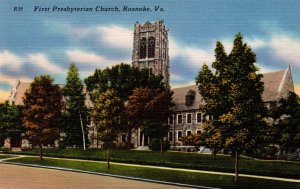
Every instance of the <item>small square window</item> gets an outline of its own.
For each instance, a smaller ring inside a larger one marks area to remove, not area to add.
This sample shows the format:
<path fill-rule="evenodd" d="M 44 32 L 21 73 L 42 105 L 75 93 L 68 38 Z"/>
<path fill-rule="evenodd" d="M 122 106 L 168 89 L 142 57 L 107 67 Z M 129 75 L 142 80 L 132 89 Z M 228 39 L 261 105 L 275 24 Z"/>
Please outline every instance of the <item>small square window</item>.
<path fill-rule="evenodd" d="M 197 130 L 196 133 L 198 135 L 202 134 L 201 133 L 201 130 Z"/>
<path fill-rule="evenodd" d="M 187 130 L 186 132 L 186 136 L 192 135 L 192 131 L 191 130 Z"/>

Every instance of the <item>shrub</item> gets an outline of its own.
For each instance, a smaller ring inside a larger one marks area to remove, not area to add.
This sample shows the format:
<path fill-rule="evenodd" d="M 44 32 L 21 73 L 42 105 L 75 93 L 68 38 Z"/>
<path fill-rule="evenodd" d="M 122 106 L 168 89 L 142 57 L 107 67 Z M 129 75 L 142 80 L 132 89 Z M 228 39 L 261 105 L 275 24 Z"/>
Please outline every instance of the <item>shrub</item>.
<path fill-rule="evenodd" d="M 160 140 L 156 138 L 152 138 L 154 139 L 151 139 L 149 146 L 148 145 L 149 149 L 151 149 L 153 151 L 160 151 Z M 168 141 L 164 141 L 163 144 L 163 151 L 165 151 L 169 149 L 170 147 L 170 145 Z"/>

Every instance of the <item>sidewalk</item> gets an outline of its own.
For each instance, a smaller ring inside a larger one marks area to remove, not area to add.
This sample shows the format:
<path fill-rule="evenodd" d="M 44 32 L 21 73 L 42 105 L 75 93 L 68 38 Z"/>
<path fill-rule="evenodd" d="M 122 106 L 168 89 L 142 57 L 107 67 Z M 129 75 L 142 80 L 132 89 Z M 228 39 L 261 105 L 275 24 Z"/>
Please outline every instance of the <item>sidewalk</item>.
<path fill-rule="evenodd" d="M 140 167 L 158 169 L 167 170 L 171 170 L 187 172 L 196 173 L 204 173 L 209 174 L 222 175 L 233 176 L 236 174 L 232 173 L 221 172 L 211 171 L 197 170 L 181 168 L 175 168 L 158 166 L 144 165 L 134 164 L 122 163 L 110 162 L 111 164 L 136 167 Z M 285 178 L 266 176 L 253 175 L 245 174 L 239 174 L 240 177 L 256 178 L 261 179 L 265 179 L 279 181 L 291 182 L 300 183 L 300 179 L 295 179 Z M 79 159 L 61 158 L 47 157 L 45 157 L 43 158 L 50 159 L 64 160 L 73 161 L 90 162 L 105 163 L 107 162 L 103 161 L 83 160 Z M 36 157 L 38 156 L 20 155 L 13 155 L 17 157 L 14 157 L 5 159 L 1 159 L 0 162 L 9 163 L 4 161 L 6 160 L 17 159 L 19 158 L 26 157 Z"/>

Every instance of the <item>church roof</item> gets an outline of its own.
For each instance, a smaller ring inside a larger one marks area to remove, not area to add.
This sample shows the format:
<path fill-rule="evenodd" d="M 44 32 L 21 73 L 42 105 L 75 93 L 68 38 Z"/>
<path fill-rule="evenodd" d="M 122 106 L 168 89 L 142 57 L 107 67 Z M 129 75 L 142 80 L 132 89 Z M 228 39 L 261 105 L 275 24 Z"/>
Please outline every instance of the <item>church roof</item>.
<path fill-rule="evenodd" d="M 23 105 L 23 98 L 25 94 L 26 90 L 30 88 L 30 84 L 29 82 L 25 82 L 17 81 L 16 85 L 15 86 L 12 90 L 10 94 L 9 101 L 13 101 L 15 105 Z M 86 91 L 86 87 L 84 85 L 83 92 L 85 95 L 86 93 L 85 99 L 86 97 L 85 104 L 88 107 L 92 107 L 92 103 L 89 96 Z M 63 84 L 59 84 L 59 87 L 62 88 L 65 86 Z"/>
<path fill-rule="evenodd" d="M 283 97 L 287 96 L 282 94 L 288 94 L 289 91 L 293 92 L 293 86 L 292 79 L 288 80 L 290 77 L 291 79 L 291 74 L 290 67 L 289 67 L 285 70 L 284 70 L 273 72 L 263 74 L 262 82 L 264 82 L 264 91 L 262 95 L 262 100 L 265 102 L 276 101 Z M 200 105 L 204 103 L 198 89 L 197 85 L 193 85 L 189 86 L 171 89 L 174 92 L 173 97 L 175 105 L 174 110 L 175 111 L 183 111 L 199 109 Z M 193 104 L 188 106 L 186 104 L 186 96 L 190 91 L 191 90 L 196 91 L 195 98 L 195 100 Z M 290 86 L 288 87 L 283 87 L 285 86 Z"/>
<path fill-rule="evenodd" d="M 262 95 L 262 98 L 264 102 L 276 101 L 283 97 L 286 97 L 289 91 L 293 92 L 293 86 L 291 72 L 290 67 L 285 70 L 277 71 L 263 74 L 262 80 L 264 83 L 264 91 Z M 191 85 L 189 86 L 181 87 L 172 89 L 173 93 L 173 99 L 175 104 L 174 111 L 185 111 L 199 109 L 200 104 L 204 103 L 200 94 L 198 91 L 198 85 Z M 15 105 L 23 105 L 23 97 L 26 91 L 30 86 L 30 82 L 24 82 L 18 81 L 15 86 L 11 91 L 9 99 L 10 103 L 13 101 Z M 92 103 L 89 96 L 86 91 L 86 87 L 84 87 L 83 91 L 86 95 L 86 99 L 85 103 L 87 107 L 92 107 Z M 65 85 L 59 85 L 61 88 Z M 189 100 L 189 103 L 186 102 Z"/>
<path fill-rule="evenodd" d="M 279 88 L 284 76 L 286 70 L 282 70 L 280 71 L 272 72 L 263 74 L 262 82 L 264 82 L 264 91 L 262 95 L 263 102 L 264 101 L 276 101 L 278 92 L 279 92 Z"/>

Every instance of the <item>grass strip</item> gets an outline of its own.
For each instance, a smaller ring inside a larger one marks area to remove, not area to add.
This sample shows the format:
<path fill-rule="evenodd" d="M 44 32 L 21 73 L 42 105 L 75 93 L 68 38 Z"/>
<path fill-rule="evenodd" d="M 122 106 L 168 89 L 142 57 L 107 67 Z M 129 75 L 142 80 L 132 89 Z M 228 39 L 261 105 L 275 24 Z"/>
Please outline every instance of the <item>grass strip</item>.
<path fill-rule="evenodd" d="M 15 156 L 10 155 L 6 155 L 0 154 L 0 159 L 3 159 L 15 157 Z"/>
<path fill-rule="evenodd" d="M 157 180 L 162 181 L 174 182 L 179 183 L 213 187 L 230 188 L 244 188 L 249 189 L 255 188 L 259 189 L 270 188 L 293 188 L 300 189 L 300 183 L 294 183 L 278 181 L 261 179 L 240 177 L 239 183 L 234 183 L 234 177 L 225 175 L 216 175 L 201 173 L 193 173 L 174 170 L 164 170 L 156 168 L 148 168 L 129 166 L 118 165 L 112 164 L 110 169 L 107 170 L 106 163 L 102 162 L 85 162 L 79 161 L 65 160 L 51 159 L 45 158 L 44 161 L 40 162 L 37 157 L 23 157 L 23 158 L 8 160 L 8 162 L 14 162 L 19 163 L 30 164 L 59 167 L 76 169 L 80 170 L 111 174 L 118 175 L 135 177 L 140 178 Z"/>
<path fill-rule="evenodd" d="M 177 168 L 184 168 L 202 170 L 216 171 L 234 173 L 234 157 L 219 155 L 214 159 L 208 154 L 185 153 L 177 152 L 166 152 L 162 154 L 160 153 L 149 151 L 121 150 L 111 150 L 111 161 L 123 163 L 129 163 L 146 165 L 163 166 Z M 240 173 L 267 176 L 300 179 L 300 162 L 279 162 L 273 161 L 257 160 L 241 157 L 239 163 Z M 94 160 L 106 160 L 106 153 L 104 150 L 90 149 L 84 151 L 80 149 L 44 149 L 44 155 L 50 157 L 55 157 L 79 159 Z M 20 152 L 14 152 L 18 154 L 37 155 L 39 150 L 33 149 Z"/>

